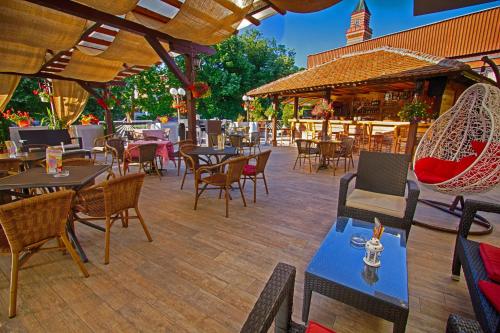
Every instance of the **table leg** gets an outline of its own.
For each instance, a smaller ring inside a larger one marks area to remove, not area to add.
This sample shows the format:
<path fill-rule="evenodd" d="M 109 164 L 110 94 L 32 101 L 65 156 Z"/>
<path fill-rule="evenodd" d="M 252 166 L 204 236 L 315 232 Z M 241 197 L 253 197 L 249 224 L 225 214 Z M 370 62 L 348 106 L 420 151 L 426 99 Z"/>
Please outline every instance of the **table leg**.
<path fill-rule="evenodd" d="M 68 220 L 66 230 L 70 241 L 79 255 L 83 262 L 88 262 L 88 259 L 84 251 L 79 242 L 74 229 L 74 220 L 72 214 L 70 214 L 71 216 Z"/>
<path fill-rule="evenodd" d="M 393 333 L 404 333 L 406 328 L 408 315 L 408 311 L 404 316 L 402 316 L 401 320 L 394 322 L 393 329 Z"/>
<path fill-rule="evenodd" d="M 309 313 L 310 309 L 310 305 L 312 294 L 312 289 L 309 285 L 307 281 L 307 277 L 305 278 L 304 287 L 303 305 L 302 312 L 302 321 L 305 323 L 309 322 L 308 321 Z"/>

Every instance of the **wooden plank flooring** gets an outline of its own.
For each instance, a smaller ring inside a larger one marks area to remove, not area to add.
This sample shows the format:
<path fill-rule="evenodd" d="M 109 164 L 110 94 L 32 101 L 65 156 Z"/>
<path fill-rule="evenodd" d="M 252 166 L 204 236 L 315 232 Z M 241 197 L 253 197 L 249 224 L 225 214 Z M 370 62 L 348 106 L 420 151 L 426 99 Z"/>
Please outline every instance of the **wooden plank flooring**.
<path fill-rule="evenodd" d="M 295 148 L 274 148 L 268 167 L 270 195 L 266 198 L 263 187 L 259 186 L 257 204 L 251 202 L 252 193 L 251 186 L 245 189 L 249 204 L 245 209 L 236 191 L 230 206 L 230 219 L 224 218 L 224 204 L 213 191 L 202 196 L 197 212 L 193 210 L 193 183 L 191 177 L 183 191 L 179 191 L 180 179 L 172 168 L 160 182 L 156 176 L 147 177 L 141 199 L 141 209 L 155 241 L 148 243 L 139 224 L 133 221 L 127 230 L 116 224 L 111 233 L 111 264 L 103 266 L 104 234 L 81 225 L 76 229 L 90 260 L 86 265 L 91 276 L 85 280 L 67 254 L 45 253 L 36 255 L 20 273 L 17 318 L 8 319 L 10 257 L 0 259 L 0 331 L 65 332 L 143 331 L 148 332 L 238 332 L 276 263 L 282 261 L 298 267 L 294 305 L 294 318 L 299 322 L 301 317 L 304 269 L 336 217 L 339 178 L 343 173 L 341 166 L 334 178 L 330 170 L 309 174 L 307 169 L 292 170 Z M 408 247 L 410 313 L 407 332 L 443 332 L 448 314 L 454 312 L 473 317 L 465 281 L 456 282 L 450 279 L 450 268 L 455 236 L 413 226 Z M 333 328 L 338 332 L 392 332 L 392 324 L 335 301 L 314 294 L 310 318 Z M 453 224 L 456 220 L 419 205 L 417 219 L 432 219 Z M 500 245 L 500 217 L 489 216 L 496 226 L 494 233 L 479 239 Z M 479 197 L 489 201 L 498 201 L 500 190 L 495 190 Z M 422 197 L 452 199 L 423 189 Z"/>

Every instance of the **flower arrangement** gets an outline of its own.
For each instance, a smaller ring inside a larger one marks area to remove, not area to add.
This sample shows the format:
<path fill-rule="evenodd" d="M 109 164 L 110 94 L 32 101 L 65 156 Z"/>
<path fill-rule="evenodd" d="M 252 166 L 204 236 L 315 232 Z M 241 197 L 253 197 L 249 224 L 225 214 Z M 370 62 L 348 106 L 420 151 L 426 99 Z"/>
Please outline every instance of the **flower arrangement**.
<path fill-rule="evenodd" d="M 412 102 L 406 103 L 398 113 L 398 115 L 402 121 L 408 121 L 411 123 L 417 123 L 422 120 L 429 118 L 433 118 L 432 101 L 429 104 L 424 101 L 417 98 L 415 98 Z"/>
<path fill-rule="evenodd" d="M 33 94 L 39 97 L 41 101 L 45 103 L 49 102 L 51 94 L 50 93 L 50 89 L 48 83 L 42 82 L 38 82 L 39 88 L 32 91 Z"/>
<path fill-rule="evenodd" d="M 169 119 L 168 116 L 164 115 L 162 116 L 158 116 L 157 119 L 160 123 L 164 124 L 168 122 Z"/>
<path fill-rule="evenodd" d="M 113 109 L 113 107 L 121 104 L 121 103 L 114 95 L 113 96 L 109 90 L 105 89 L 103 93 L 102 97 L 97 99 L 97 103 L 105 110 L 109 110 Z"/>
<path fill-rule="evenodd" d="M 99 119 L 94 115 L 93 114 L 89 114 L 87 115 L 82 115 L 80 119 L 82 125 L 95 125 L 99 123 Z"/>
<path fill-rule="evenodd" d="M 193 97 L 197 99 L 202 98 L 206 98 L 210 96 L 211 94 L 211 90 L 209 85 L 205 82 L 195 82 L 194 84 L 188 87 L 188 88 L 192 93 Z"/>
<path fill-rule="evenodd" d="M 332 114 L 333 110 L 331 102 L 330 105 L 326 99 L 320 99 L 322 100 L 318 101 L 311 112 L 311 114 L 320 118 L 329 118 Z"/>
<path fill-rule="evenodd" d="M 2 112 L 2 116 L 6 119 L 14 123 L 19 127 L 26 127 L 30 126 L 33 120 L 30 116 L 28 112 L 24 111 L 14 111 L 14 109 L 9 109 L 7 110 Z"/>

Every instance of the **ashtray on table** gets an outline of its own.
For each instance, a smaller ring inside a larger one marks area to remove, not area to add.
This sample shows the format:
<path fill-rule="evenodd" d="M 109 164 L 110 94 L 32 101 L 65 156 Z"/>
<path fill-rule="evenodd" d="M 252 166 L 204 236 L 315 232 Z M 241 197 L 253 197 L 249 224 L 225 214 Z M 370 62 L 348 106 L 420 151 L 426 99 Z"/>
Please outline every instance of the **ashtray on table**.
<path fill-rule="evenodd" d="M 364 248 L 366 243 L 368 239 L 366 236 L 360 233 L 354 233 L 351 237 L 351 241 L 350 239 L 351 245 L 353 245 L 354 247 L 363 248 Z"/>
<path fill-rule="evenodd" d="M 68 169 L 64 169 L 59 173 L 54 174 L 54 177 L 58 178 L 61 177 L 66 177 L 70 175 L 68 174 L 70 174 Z"/>

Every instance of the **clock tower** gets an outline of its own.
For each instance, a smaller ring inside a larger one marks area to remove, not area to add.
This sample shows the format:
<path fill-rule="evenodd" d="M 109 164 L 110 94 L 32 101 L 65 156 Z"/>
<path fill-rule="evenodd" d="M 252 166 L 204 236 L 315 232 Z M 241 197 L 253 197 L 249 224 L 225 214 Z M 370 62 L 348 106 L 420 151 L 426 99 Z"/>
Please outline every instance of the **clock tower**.
<path fill-rule="evenodd" d="M 346 33 L 347 45 L 349 45 L 361 42 L 370 39 L 372 35 L 372 30 L 369 26 L 369 23 L 371 14 L 364 0 L 359 0 L 359 2 L 354 10 L 351 15 L 350 26 Z"/>

